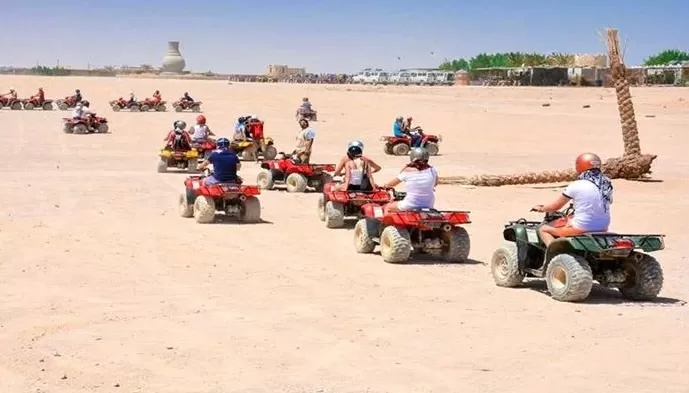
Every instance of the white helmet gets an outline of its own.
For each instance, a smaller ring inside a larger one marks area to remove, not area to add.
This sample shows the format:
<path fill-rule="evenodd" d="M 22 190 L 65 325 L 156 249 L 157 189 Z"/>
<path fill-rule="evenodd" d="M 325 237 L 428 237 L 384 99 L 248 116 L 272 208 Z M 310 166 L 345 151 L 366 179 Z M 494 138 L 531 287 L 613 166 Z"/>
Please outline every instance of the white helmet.
<path fill-rule="evenodd" d="M 364 149 L 364 145 L 362 141 L 360 140 L 353 140 L 348 143 L 348 149 L 352 147 L 358 147 L 362 150 Z"/>
<path fill-rule="evenodd" d="M 258 117 L 254 114 L 252 114 L 247 117 L 250 119 L 258 119 Z"/>
<path fill-rule="evenodd" d="M 78 108 L 82 108 L 82 104 L 81 103 L 77 103 L 75 106 L 75 108 L 80 109 Z"/>

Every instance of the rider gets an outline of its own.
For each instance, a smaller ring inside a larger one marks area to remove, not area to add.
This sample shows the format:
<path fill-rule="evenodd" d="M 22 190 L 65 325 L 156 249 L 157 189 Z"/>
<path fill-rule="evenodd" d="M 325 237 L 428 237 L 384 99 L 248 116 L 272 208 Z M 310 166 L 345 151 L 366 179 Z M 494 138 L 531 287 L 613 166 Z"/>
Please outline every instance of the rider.
<path fill-rule="evenodd" d="M 413 118 L 411 117 L 407 117 L 405 121 L 403 123 L 403 131 L 406 133 L 411 133 L 412 129 L 412 122 Z"/>
<path fill-rule="evenodd" d="M 137 102 L 135 95 L 133 92 L 130 92 L 129 97 L 129 101 L 128 99 L 127 105 L 130 106 L 135 105 Z"/>
<path fill-rule="evenodd" d="M 199 115 L 196 119 L 196 124 L 192 128 L 193 131 L 192 136 L 192 141 L 195 143 L 201 143 L 206 141 L 213 142 L 211 136 L 215 136 L 206 124 L 206 119 L 204 115 Z"/>
<path fill-rule="evenodd" d="M 264 152 L 266 147 L 265 145 L 263 128 L 265 123 L 259 119 L 256 115 L 250 115 L 246 120 L 245 132 L 248 139 L 252 140 L 254 152 L 260 151 Z M 258 154 L 253 154 L 257 162 L 259 161 Z"/>
<path fill-rule="evenodd" d="M 247 118 L 242 116 L 237 119 L 237 123 L 235 124 L 234 129 L 233 140 L 236 141 L 242 141 L 246 140 L 246 122 Z"/>
<path fill-rule="evenodd" d="M 309 126 L 309 122 L 305 119 L 301 119 L 299 122 L 301 129 L 297 134 L 296 138 L 297 142 L 296 148 L 293 154 L 296 161 L 303 163 L 308 163 L 312 152 L 312 148 L 315 137 L 315 130 Z"/>
<path fill-rule="evenodd" d="M 72 113 L 72 119 L 77 120 L 78 120 L 82 119 L 85 114 L 82 104 L 83 103 L 77 103 Z"/>
<path fill-rule="evenodd" d="M 155 103 L 159 103 L 162 101 L 162 97 L 159 91 L 160 90 L 155 90 L 155 91 L 152 96 L 152 101 Z"/>
<path fill-rule="evenodd" d="M 364 146 L 363 142 L 359 140 L 354 140 L 349 142 L 348 147 L 347 154 L 341 158 L 336 167 L 333 176 L 342 176 L 345 169 L 345 165 L 352 160 L 352 153 L 351 149 L 355 147 L 361 150 L 361 160 L 367 163 L 370 167 L 371 173 L 375 173 L 381 170 L 380 166 L 368 157 L 363 156 L 363 152 Z"/>
<path fill-rule="evenodd" d="M 2 94 L 0 97 L 7 97 L 13 99 L 11 100 L 16 100 L 18 95 L 17 96 L 17 92 L 13 89 L 11 88 L 8 93 Z"/>
<path fill-rule="evenodd" d="M 186 101 L 191 104 L 195 103 L 194 102 L 194 99 L 190 96 L 188 92 L 185 92 L 182 98 L 181 97 L 181 101 Z"/>
<path fill-rule="evenodd" d="M 438 182 L 438 175 L 437 170 L 428 163 L 430 155 L 426 149 L 419 147 L 414 147 L 410 153 L 410 161 L 396 177 L 385 184 L 384 188 L 393 188 L 402 182 L 406 182 L 406 196 L 403 200 L 389 203 L 385 207 L 385 213 L 398 211 L 428 208 L 433 208 L 435 200 L 435 187 Z"/>
<path fill-rule="evenodd" d="M 31 99 L 35 99 L 39 105 L 42 105 L 45 100 L 45 95 L 44 91 L 42 87 L 39 87 L 37 94 L 31 97 Z"/>
<path fill-rule="evenodd" d="M 217 141 L 217 145 L 218 149 L 212 152 L 210 156 L 198 166 L 199 170 L 203 171 L 211 164 L 213 164 L 213 174 L 204 179 L 204 184 L 231 183 L 241 183 L 241 179 L 237 173 L 241 167 L 241 163 L 236 153 L 230 149 L 230 141 L 224 137 L 220 137 Z"/>
<path fill-rule="evenodd" d="M 84 100 L 81 102 L 82 110 L 82 118 L 85 118 L 92 115 L 92 113 L 90 109 L 90 103 L 88 100 Z"/>
<path fill-rule="evenodd" d="M 75 89 L 75 95 L 74 95 L 70 98 L 73 98 L 74 102 L 77 103 L 81 102 L 83 98 L 81 93 L 80 90 L 81 89 Z"/>
<path fill-rule="evenodd" d="M 554 212 L 559 210 L 571 200 L 574 205 L 574 214 L 565 221 L 562 226 L 558 225 L 557 227 L 545 224 L 539 228 L 539 233 L 543 242 L 547 246 L 557 237 L 575 236 L 588 232 L 607 232 L 611 220 L 610 213 L 610 208 L 613 198 L 613 186 L 610 179 L 604 175 L 601 169 L 601 158 L 594 153 L 583 153 L 576 158 L 575 167 L 578 177 L 575 181 L 566 187 L 562 194 L 558 196 L 556 200 L 546 205 L 536 205 L 532 209 L 541 212 Z"/>
<path fill-rule="evenodd" d="M 363 142 L 357 140 L 349 142 L 346 155 L 339 162 L 334 175 L 338 176 L 342 174 L 342 170 L 344 170 L 344 180 L 342 184 L 338 186 L 338 189 L 350 191 L 372 191 L 374 186 L 372 174 L 380 170 L 382 168 L 371 160 L 363 156 Z M 367 185 L 364 181 L 365 176 L 368 180 Z"/>
<path fill-rule="evenodd" d="M 183 120 L 178 120 L 173 123 L 173 130 L 170 131 L 164 141 L 166 141 L 166 147 L 168 147 L 180 150 L 187 150 L 191 149 L 191 137 L 185 129 L 187 124 Z"/>
<path fill-rule="evenodd" d="M 312 106 L 310 102 L 308 97 L 302 97 L 302 102 L 299 108 L 302 114 L 308 114 L 313 113 Z"/>

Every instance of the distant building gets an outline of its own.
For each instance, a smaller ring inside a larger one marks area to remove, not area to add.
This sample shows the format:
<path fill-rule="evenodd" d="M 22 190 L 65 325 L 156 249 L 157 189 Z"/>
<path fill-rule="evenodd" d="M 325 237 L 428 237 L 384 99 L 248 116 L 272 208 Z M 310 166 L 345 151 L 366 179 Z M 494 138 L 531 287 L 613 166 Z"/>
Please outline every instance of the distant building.
<path fill-rule="evenodd" d="M 301 75 L 306 74 L 306 68 L 291 68 L 287 65 L 268 65 L 266 75 L 273 77 L 281 77 L 293 75 Z"/>

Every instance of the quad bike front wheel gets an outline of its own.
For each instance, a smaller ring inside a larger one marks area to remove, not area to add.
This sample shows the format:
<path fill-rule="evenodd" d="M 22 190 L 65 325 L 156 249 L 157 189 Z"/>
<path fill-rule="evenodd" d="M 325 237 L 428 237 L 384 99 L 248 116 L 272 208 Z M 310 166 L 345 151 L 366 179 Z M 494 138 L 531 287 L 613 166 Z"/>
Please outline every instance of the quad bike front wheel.
<path fill-rule="evenodd" d="M 57 105 L 58 109 L 64 111 L 68 110 L 69 109 L 69 105 L 67 103 L 63 102 L 58 102 Z"/>
<path fill-rule="evenodd" d="M 277 156 L 278 152 L 276 148 L 272 145 L 268 145 L 263 152 L 263 156 L 264 160 L 273 160 Z"/>
<path fill-rule="evenodd" d="M 191 107 L 191 108 L 193 112 L 201 112 L 201 106 L 197 104 L 196 104 Z"/>
<path fill-rule="evenodd" d="M 288 192 L 293 193 L 301 193 L 306 191 L 308 184 L 306 177 L 304 175 L 297 173 L 293 173 L 288 175 L 285 181 L 286 187 Z"/>
<path fill-rule="evenodd" d="M 384 261 L 390 263 L 399 263 L 406 262 L 410 257 L 412 249 L 410 236 L 409 232 L 406 228 L 393 226 L 388 226 L 383 229 L 380 238 L 380 251 Z"/>
<path fill-rule="evenodd" d="M 492 276 L 496 285 L 502 287 L 516 287 L 523 283 L 524 277 L 519 268 L 518 253 L 516 244 L 512 242 L 505 242 L 501 247 L 495 250 L 492 256 L 490 264 Z"/>
<path fill-rule="evenodd" d="M 167 160 L 161 158 L 158 163 L 157 166 L 157 172 L 160 173 L 165 173 L 167 172 L 168 164 Z"/>
<path fill-rule="evenodd" d="M 121 108 L 119 105 L 115 104 L 114 103 L 111 107 L 114 112 L 118 112 L 122 109 Z"/>
<path fill-rule="evenodd" d="M 392 150 L 393 155 L 399 156 L 403 156 L 408 154 L 410 150 L 410 146 L 404 143 L 399 143 L 394 145 L 393 145 L 391 150 Z"/>
<path fill-rule="evenodd" d="M 65 124 L 63 128 L 63 132 L 68 134 L 72 134 L 74 131 L 73 127 L 70 125 Z"/>
<path fill-rule="evenodd" d="M 167 109 L 165 105 L 164 104 L 160 104 L 156 106 L 155 109 L 158 112 L 165 112 Z"/>
<path fill-rule="evenodd" d="M 552 298 L 559 301 L 568 302 L 577 302 L 586 299 L 590 294 L 593 284 L 592 272 L 588 263 L 582 256 L 571 254 L 559 254 L 552 258 L 546 270 L 546 283 Z"/>
<path fill-rule="evenodd" d="M 320 221 L 321 221 L 325 222 L 326 218 L 325 213 L 325 205 L 326 203 L 325 196 L 326 195 L 321 193 L 319 196 L 317 206 L 317 213 Z"/>
<path fill-rule="evenodd" d="M 142 112 L 146 112 L 150 111 L 151 107 L 148 105 L 145 104 L 141 106 L 140 109 Z"/>
<path fill-rule="evenodd" d="M 466 229 L 462 227 L 454 227 L 450 232 L 443 232 L 443 238 L 445 245 L 442 254 L 443 258 L 448 262 L 463 262 L 467 261 L 470 251 L 470 238 Z"/>
<path fill-rule="evenodd" d="M 325 205 L 325 224 L 327 228 L 338 228 L 343 227 L 345 223 L 344 216 L 344 207 L 342 204 L 332 201 L 327 201 Z"/>
<path fill-rule="evenodd" d="M 377 236 L 379 223 L 375 220 L 370 218 L 363 218 L 358 220 L 354 228 L 354 243 L 356 252 L 364 254 L 371 253 L 374 251 L 376 244 L 373 239 Z"/>
<path fill-rule="evenodd" d="M 72 127 L 72 129 L 74 134 L 88 134 L 89 132 L 88 128 L 86 125 L 82 124 L 77 124 Z"/>
<path fill-rule="evenodd" d="M 193 215 L 197 223 L 205 224 L 213 222 L 215 215 L 216 208 L 214 199 L 208 196 L 198 196 L 194 202 L 193 211 Z"/>
<path fill-rule="evenodd" d="M 22 103 L 17 101 L 12 104 L 10 108 L 12 110 L 21 110 L 23 107 Z"/>
<path fill-rule="evenodd" d="M 638 252 L 632 252 L 623 262 L 623 268 L 627 278 L 624 283 L 619 289 L 623 297 L 627 299 L 639 301 L 651 300 L 656 298 L 662 289 L 664 279 L 663 275 L 663 271 L 658 261 L 650 255 Z"/>
<path fill-rule="evenodd" d="M 24 104 L 23 107 L 26 110 L 33 110 L 34 108 L 34 107 L 33 103 L 29 102 L 28 102 Z"/>
<path fill-rule="evenodd" d="M 392 146 L 386 143 L 385 145 L 384 143 L 384 153 L 388 155 L 393 155 L 393 153 Z"/>
<path fill-rule="evenodd" d="M 257 181 L 257 186 L 261 189 L 269 190 L 273 189 L 274 185 L 274 181 L 272 173 L 270 170 L 263 170 L 258 173 L 256 183 Z"/>
<path fill-rule="evenodd" d="M 52 103 L 45 103 L 42 105 L 42 109 L 45 111 L 50 111 L 54 109 Z"/>
<path fill-rule="evenodd" d="M 256 223 L 261 221 L 261 209 L 260 200 L 254 196 L 246 198 L 243 204 L 244 209 L 241 218 L 241 222 L 252 223 Z"/>
<path fill-rule="evenodd" d="M 194 200 L 189 200 L 187 191 L 180 194 L 178 201 L 178 209 L 180 216 L 186 218 L 190 218 L 194 216 Z"/>
<path fill-rule="evenodd" d="M 97 127 L 96 129 L 98 133 L 104 133 L 102 134 L 108 133 L 109 129 L 109 125 L 106 123 L 100 123 Z"/>
<path fill-rule="evenodd" d="M 437 143 L 433 142 L 427 142 L 424 147 L 428 152 L 430 156 L 434 156 L 438 155 L 439 151 L 439 146 Z"/>
<path fill-rule="evenodd" d="M 177 106 L 174 106 L 175 112 L 181 112 L 185 109 L 181 106 L 179 105 L 175 105 Z"/>
<path fill-rule="evenodd" d="M 141 111 L 140 107 L 136 105 L 133 105 L 129 107 L 130 111 L 133 112 L 139 112 Z"/>

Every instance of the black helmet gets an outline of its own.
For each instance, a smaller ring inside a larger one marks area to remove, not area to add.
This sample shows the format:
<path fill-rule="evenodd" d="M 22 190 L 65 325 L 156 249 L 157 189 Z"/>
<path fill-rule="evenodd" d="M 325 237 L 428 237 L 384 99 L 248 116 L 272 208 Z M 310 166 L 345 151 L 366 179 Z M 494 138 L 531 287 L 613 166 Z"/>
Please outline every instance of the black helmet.
<path fill-rule="evenodd" d="M 410 161 L 412 162 L 425 161 L 427 162 L 429 160 L 430 156 L 429 152 L 424 148 L 420 147 L 416 147 L 411 150 L 410 155 Z"/>
<path fill-rule="evenodd" d="M 357 158 L 362 156 L 363 154 L 361 147 L 354 145 L 355 146 L 350 146 L 347 151 L 347 155 L 351 158 Z"/>
<path fill-rule="evenodd" d="M 90 106 L 90 102 L 88 100 L 84 100 L 81 102 L 83 106 L 88 107 Z"/>
<path fill-rule="evenodd" d="M 184 92 L 184 96 L 188 96 L 190 94 L 188 92 Z"/>
<path fill-rule="evenodd" d="M 76 93 L 80 93 L 80 89 L 76 89 L 75 91 Z"/>
<path fill-rule="evenodd" d="M 237 120 L 238 124 L 239 122 L 240 124 L 245 122 L 246 121 L 246 117 L 242 117 L 244 116 L 240 117 Z"/>
<path fill-rule="evenodd" d="M 173 126 L 174 128 L 185 129 L 187 125 L 186 122 L 185 122 L 181 120 L 176 120 L 173 124 Z"/>

